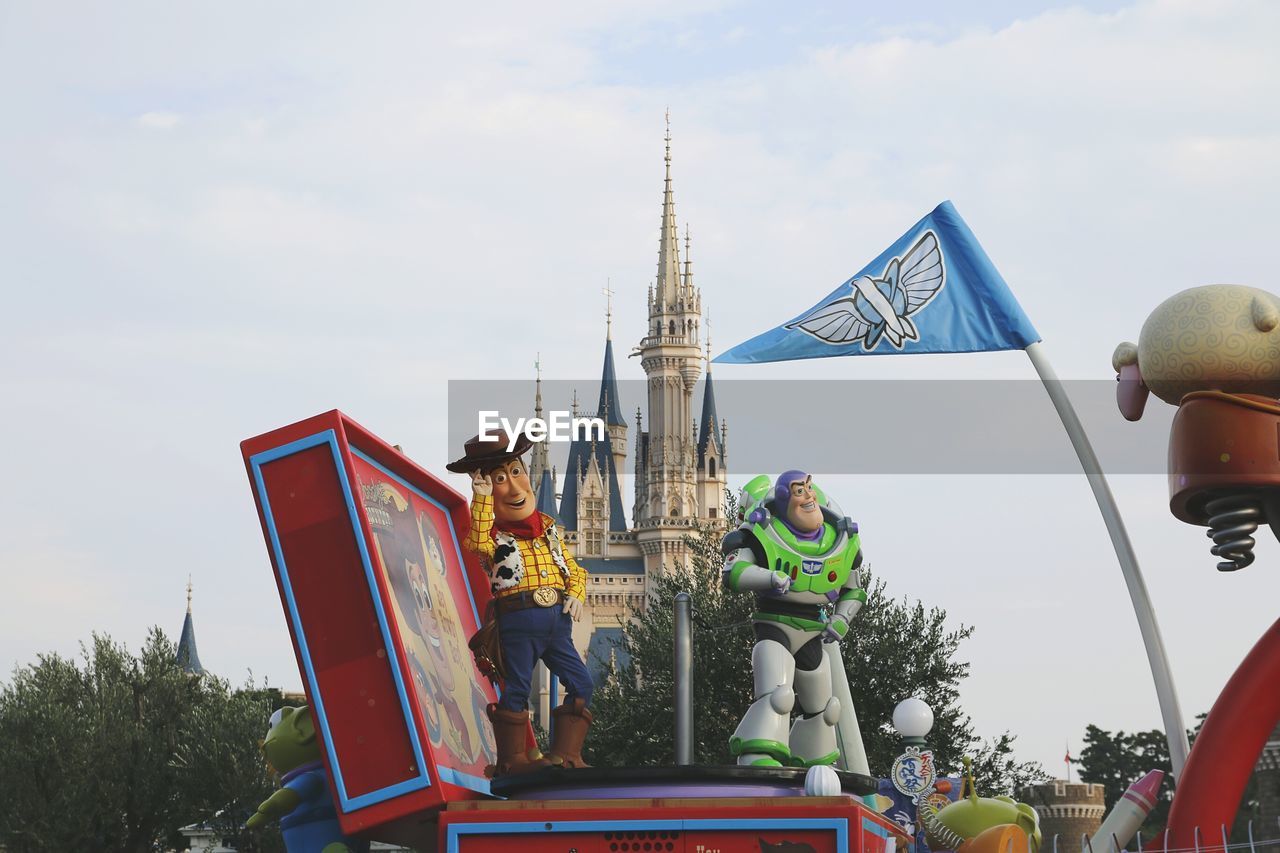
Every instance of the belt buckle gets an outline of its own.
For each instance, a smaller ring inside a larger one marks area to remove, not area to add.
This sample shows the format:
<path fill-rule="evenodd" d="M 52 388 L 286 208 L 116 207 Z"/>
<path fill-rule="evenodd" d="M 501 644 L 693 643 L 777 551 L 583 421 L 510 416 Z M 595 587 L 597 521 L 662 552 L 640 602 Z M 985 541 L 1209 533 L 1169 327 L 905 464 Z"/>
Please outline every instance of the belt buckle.
<path fill-rule="evenodd" d="M 544 608 L 554 606 L 558 601 L 558 594 L 554 587 L 537 587 L 533 592 L 533 600 L 536 605 Z"/>

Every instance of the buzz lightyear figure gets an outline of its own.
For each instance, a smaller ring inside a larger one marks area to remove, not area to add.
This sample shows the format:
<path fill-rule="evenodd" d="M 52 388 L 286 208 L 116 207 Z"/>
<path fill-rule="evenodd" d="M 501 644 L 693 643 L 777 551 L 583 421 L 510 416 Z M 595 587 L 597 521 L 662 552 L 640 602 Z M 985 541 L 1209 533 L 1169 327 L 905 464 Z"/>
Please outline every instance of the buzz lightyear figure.
<path fill-rule="evenodd" d="M 842 720 L 841 700 L 833 694 L 833 660 L 840 670 L 836 683 L 848 687 L 836 645 L 828 655 L 823 644 L 840 643 L 866 599 L 860 568 L 862 561 L 857 525 L 800 470 L 785 471 L 771 487 L 768 477 L 761 474 L 746 485 L 740 498 L 746 520 L 723 539 L 723 583 L 733 591 L 751 591 L 757 596 L 753 624 L 756 640 L 752 655 L 754 698 L 729 743 L 740 765 L 777 766 L 831 765 L 840 758 L 835 726 Z M 793 708 L 800 714 L 788 729 Z M 846 718 L 852 718 L 852 706 L 842 710 Z"/>

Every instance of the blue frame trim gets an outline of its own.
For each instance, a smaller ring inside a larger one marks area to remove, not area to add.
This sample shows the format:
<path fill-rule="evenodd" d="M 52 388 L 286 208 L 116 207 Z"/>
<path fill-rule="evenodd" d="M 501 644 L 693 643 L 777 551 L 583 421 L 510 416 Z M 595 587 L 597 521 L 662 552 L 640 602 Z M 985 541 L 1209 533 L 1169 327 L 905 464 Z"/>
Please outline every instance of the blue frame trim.
<path fill-rule="evenodd" d="M 673 818 L 650 820 L 539 821 L 449 824 L 446 836 L 446 853 L 458 853 L 460 837 L 465 835 L 516 834 L 545 835 L 549 833 L 640 831 L 657 830 L 752 830 L 781 829 L 829 829 L 835 832 L 837 853 L 848 853 L 849 847 L 848 819 L 843 818 L 721 819 L 686 819 Z"/>
<path fill-rule="evenodd" d="M 872 819 L 864 816 L 862 819 L 862 828 L 864 832 L 868 832 L 882 838 L 889 838 L 893 835 L 889 829 L 881 825 Z"/>
<path fill-rule="evenodd" d="M 490 785 L 490 780 L 443 766 L 437 766 L 437 774 L 440 780 L 465 788 L 492 796 Z"/>
<path fill-rule="evenodd" d="M 329 446 L 368 584 L 385 647 L 389 651 L 394 648 L 366 543 L 362 533 L 350 484 L 339 449 L 335 431 L 331 429 L 252 455 L 249 462 L 286 599 L 289 617 L 302 654 L 305 676 L 315 703 L 316 720 L 323 734 L 326 751 L 343 813 L 348 813 L 431 785 L 425 757 L 409 705 L 406 689 L 398 666 L 392 665 L 391 670 L 419 772 L 417 776 L 383 788 L 353 797 L 348 795 L 340 764 L 333 750 L 331 733 L 293 591 L 262 473 L 262 467 L 271 462 L 320 445 Z"/>

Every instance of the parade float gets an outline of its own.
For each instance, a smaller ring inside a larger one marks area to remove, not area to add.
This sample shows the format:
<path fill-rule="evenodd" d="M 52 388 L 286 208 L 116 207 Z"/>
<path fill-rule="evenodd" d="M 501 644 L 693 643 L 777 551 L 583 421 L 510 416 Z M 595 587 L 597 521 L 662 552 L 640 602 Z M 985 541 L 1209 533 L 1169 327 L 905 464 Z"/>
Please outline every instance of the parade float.
<path fill-rule="evenodd" d="M 506 643 L 474 655 L 486 625 L 514 630 L 513 612 L 574 618 L 575 564 L 553 530 L 525 505 L 523 472 L 495 468 L 520 458 L 520 447 L 490 458 L 473 446 L 450 470 L 474 473 L 472 496 L 463 494 L 337 410 L 247 439 L 242 451 L 309 703 L 286 720 L 315 750 L 306 766 L 310 800 L 295 792 L 264 802 L 258 822 L 284 814 L 290 829 L 323 819 L 331 824 L 289 849 L 358 850 L 369 838 L 453 853 L 520 849 L 603 853 L 954 850 L 964 853 L 1040 852 L 1046 843 L 1030 805 L 980 794 L 972 777 L 940 778 L 925 739 L 933 720 L 926 705 L 906 697 L 893 717 L 904 751 L 892 767 L 868 767 L 838 650 L 862 603 L 858 529 L 803 471 L 753 480 L 744 487 L 742 526 L 725 536 L 725 583 L 757 596 L 754 704 L 725 712 L 744 716 L 729 750 L 737 765 L 694 766 L 686 744 L 696 720 L 677 706 L 677 765 L 645 768 L 584 767 L 579 750 L 590 723 L 589 684 L 571 687 L 544 755 L 523 706 L 503 709 L 500 657 L 523 653 Z M 1253 762 L 1280 715 L 1280 627 L 1273 626 L 1228 683 L 1185 764 L 1184 728 L 1145 586 L 1102 471 L 1030 323 L 950 203 L 942 205 L 816 306 L 718 358 L 733 363 L 892 353 L 1025 349 L 1069 433 L 1108 527 L 1139 621 L 1166 723 L 1178 786 L 1167 835 L 1147 844 L 1154 849 L 1222 849 Z M 1139 418 L 1149 392 L 1179 407 L 1170 446 L 1171 510 L 1182 521 L 1207 526 L 1224 571 L 1251 563 L 1253 530 L 1280 518 L 1280 301 L 1264 291 L 1220 286 L 1181 293 L 1155 311 L 1137 343 L 1117 348 L 1118 401 L 1125 418 Z M 1098 852 L 1128 845 L 1156 798 L 1162 778 L 1155 772 L 1135 781 L 1094 836 L 1069 842 Z M 692 673 L 677 630 L 676 702 L 686 703 Z M 495 495 L 519 512 L 499 513 L 491 531 Z"/>

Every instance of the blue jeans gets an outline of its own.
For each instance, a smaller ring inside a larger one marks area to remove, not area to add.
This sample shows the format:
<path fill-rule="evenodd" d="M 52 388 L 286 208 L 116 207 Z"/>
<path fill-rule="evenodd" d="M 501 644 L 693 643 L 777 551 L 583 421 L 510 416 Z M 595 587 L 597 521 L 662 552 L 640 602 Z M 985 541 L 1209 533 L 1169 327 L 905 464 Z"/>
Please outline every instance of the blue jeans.
<path fill-rule="evenodd" d="M 538 660 L 543 660 L 552 674 L 565 685 L 567 702 L 580 697 L 589 705 L 593 688 L 591 676 L 572 642 L 572 618 L 562 611 L 562 604 L 547 608 L 531 607 L 499 616 L 500 641 L 505 660 L 506 676 L 499 707 L 511 711 L 522 711 L 527 707 L 533 669 Z"/>

